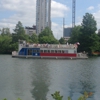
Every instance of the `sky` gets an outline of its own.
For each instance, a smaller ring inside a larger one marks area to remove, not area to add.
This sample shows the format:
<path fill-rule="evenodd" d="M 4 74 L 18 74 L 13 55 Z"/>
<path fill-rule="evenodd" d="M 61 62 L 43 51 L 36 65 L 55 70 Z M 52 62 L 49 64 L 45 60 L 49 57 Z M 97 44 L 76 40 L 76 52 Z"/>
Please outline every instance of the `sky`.
<path fill-rule="evenodd" d="M 10 28 L 11 32 L 13 30 L 18 22 L 19 21 L 21 21 L 24 27 L 26 26 L 33 27 L 31 26 L 36 25 L 36 0 L 0 0 L 0 29 L 5 28 Z M 59 38 L 63 37 L 63 18 L 65 18 L 65 27 L 71 27 L 72 25 L 72 0 L 52 0 L 51 5 L 51 13 L 52 29 L 53 33 L 55 37 L 55 38 L 59 39 Z M 76 0 L 76 20 L 75 18 L 76 22 L 75 25 L 81 25 L 83 17 L 86 14 L 84 13 L 89 13 L 93 14 L 94 17 L 97 23 L 97 28 L 100 29 L 100 0 Z"/>

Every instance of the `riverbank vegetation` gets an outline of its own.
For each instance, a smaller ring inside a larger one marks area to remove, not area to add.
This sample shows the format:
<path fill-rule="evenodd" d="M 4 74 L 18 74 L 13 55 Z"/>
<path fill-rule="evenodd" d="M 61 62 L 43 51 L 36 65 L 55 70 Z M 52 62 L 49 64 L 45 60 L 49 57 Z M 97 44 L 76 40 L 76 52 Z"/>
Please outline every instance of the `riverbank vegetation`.
<path fill-rule="evenodd" d="M 77 100 L 85 100 L 94 94 L 91 92 L 87 93 L 89 92 L 84 92 L 84 94 L 80 96 Z M 52 96 L 54 100 L 63 100 L 63 96 L 61 96 L 59 91 L 57 91 L 53 94 L 50 95 Z M 67 97 L 69 98 L 66 100 L 72 100 L 71 97 Z"/>
<path fill-rule="evenodd" d="M 72 30 L 71 38 L 66 42 L 62 37 L 58 40 L 54 37 L 53 32 L 47 27 L 37 36 L 34 32 L 32 36 L 30 36 L 26 34 L 25 33 L 24 27 L 23 26 L 21 22 L 20 21 L 17 23 L 13 33 L 11 33 L 9 28 L 2 28 L 0 34 L 1 32 L 0 37 L 0 54 L 11 54 L 12 51 L 16 51 L 18 48 L 18 42 L 19 38 L 21 40 L 26 40 L 27 42 L 34 43 L 41 43 L 58 44 L 64 44 L 68 42 L 69 43 L 73 43 L 71 44 L 79 42 L 81 44 L 78 47 L 78 52 L 82 52 L 84 51 L 91 55 L 91 54 L 98 55 L 100 54 L 100 32 L 96 32 L 97 30 L 97 24 L 93 15 L 89 13 L 86 13 L 83 17 L 82 24 L 79 26 L 75 26 Z"/>
<path fill-rule="evenodd" d="M 84 92 L 84 94 L 80 96 L 77 100 L 85 100 L 94 94 L 91 92 L 87 93 L 89 92 Z M 63 100 L 63 96 L 61 96 L 59 91 L 57 91 L 53 94 L 50 95 L 52 96 L 54 100 Z M 72 100 L 71 97 L 68 97 L 67 100 Z M 23 100 L 19 98 L 18 98 L 17 100 Z M 8 100 L 6 98 L 2 100 Z"/>

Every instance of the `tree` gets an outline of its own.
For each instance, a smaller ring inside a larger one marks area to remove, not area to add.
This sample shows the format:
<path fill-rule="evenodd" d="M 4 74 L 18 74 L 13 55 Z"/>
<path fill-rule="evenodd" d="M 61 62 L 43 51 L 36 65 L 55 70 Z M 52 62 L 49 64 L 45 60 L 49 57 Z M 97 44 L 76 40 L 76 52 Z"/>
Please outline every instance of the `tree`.
<path fill-rule="evenodd" d="M 99 36 L 96 34 L 92 34 L 90 38 L 91 42 L 90 40 L 91 45 L 90 48 L 91 52 L 100 51 L 100 41 L 99 43 L 100 39 Z"/>
<path fill-rule="evenodd" d="M 55 38 L 51 30 L 47 27 L 39 34 L 38 38 L 39 36 L 39 43 L 43 43 L 56 44 L 60 42 L 56 39 Z"/>
<path fill-rule="evenodd" d="M 2 54 L 7 53 L 5 54 L 9 53 L 10 48 L 9 47 L 12 40 L 12 38 L 8 36 L 4 35 L 2 36 L 1 34 L 0 39 L 0 54 Z"/>
<path fill-rule="evenodd" d="M 19 20 L 17 25 L 16 23 L 16 26 L 14 30 L 15 34 L 19 35 L 24 34 L 25 34 L 25 31 L 23 26 L 21 22 Z"/>
<path fill-rule="evenodd" d="M 12 42 L 18 42 L 19 38 L 20 40 L 24 40 L 28 41 L 29 40 L 29 36 L 26 34 L 25 33 L 24 27 L 23 26 L 21 22 L 19 21 L 14 30 L 15 33 L 12 34 Z"/>
<path fill-rule="evenodd" d="M 97 35 L 96 34 L 95 32 L 97 28 L 96 27 L 96 22 L 92 14 L 86 13 L 85 16 L 83 16 L 82 26 L 81 31 L 82 32 L 79 36 L 79 39 L 80 45 L 78 49 L 81 51 L 85 51 L 91 53 L 92 51 L 92 49 L 90 47 L 94 46 L 94 43 L 93 44 L 90 42 L 94 42 L 97 40 L 93 39 L 91 39 L 91 36 L 93 38 L 92 35 L 93 34 Z"/>
<path fill-rule="evenodd" d="M 61 37 L 59 40 L 60 44 L 65 44 L 66 43 L 65 39 Z"/>
<path fill-rule="evenodd" d="M 10 30 L 9 28 L 3 28 L 1 31 L 1 35 L 6 35 L 10 36 L 11 35 Z"/>
<path fill-rule="evenodd" d="M 81 33 L 81 28 L 83 28 L 79 25 L 80 26 L 75 26 L 72 30 L 71 38 L 68 40 L 68 42 L 73 44 L 79 41 L 79 36 Z"/>
<path fill-rule="evenodd" d="M 38 35 L 37 37 L 36 33 L 33 33 L 31 37 L 29 38 L 33 41 L 31 42 L 38 43 Z"/>
<path fill-rule="evenodd" d="M 82 26 L 82 30 L 81 30 L 84 34 L 89 36 L 90 35 L 94 33 L 95 33 L 95 32 L 97 29 L 97 24 L 95 20 L 93 15 L 88 13 L 86 13 L 85 16 L 83 16 Z"/>

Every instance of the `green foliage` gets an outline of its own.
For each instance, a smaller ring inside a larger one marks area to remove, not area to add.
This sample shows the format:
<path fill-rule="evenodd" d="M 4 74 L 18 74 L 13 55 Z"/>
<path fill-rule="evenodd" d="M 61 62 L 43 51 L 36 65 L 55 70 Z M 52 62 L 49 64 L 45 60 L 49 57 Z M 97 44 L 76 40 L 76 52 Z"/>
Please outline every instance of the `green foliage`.
<path fill-rule="evenodd" d="M 18 42 L 19 38 L 20 40 L 24 40 L 28 41 L 29 40 L 29 36 L 25 34 L 25 31 L 23 26 L 21 22 L 19 20 L 17 25 L 16 23 L 16 26 L 14 30 L 15 33 L 12 34 L 12 42 Z"/>
<path fill-rule="evenodd" d="M 8 100 L 6 98 L 2 100 Z"/>
<path fill-rule="evenodd" d="M 92 92 L 88 93 L 89 92 L 84 92 L 84 94 L 77 99 L 80 100 L 85 100 L 92 95 Z"/>
<path fill-rule="evenodd" d="M 80 100 L 85 100 L 92 95 L 94 94 L 91 92 L 87 93 L 89 92 L 84 92 L 84 94 L 77 99 Z M 53 94 L 50 95 L 54 98 L 52 99 L 58 100 L 62 100 L 63 96 L 61 96 L 59 91 L 57 91 Z M 68 99 L 68 100 L 72 100 L 69 96 Z"/>
<path fill-rule="evenodd" d="M 17 100 L 21 100 L 19 97 Z"/>
<path fill-rule="evenodd" d="M 25 34 L 25 31 L 23 26 L 21 22 L 19 20 L 17 25 L 16 23 L 16 26 L 14 30 L 15 34 L 19 35 L 24 34 Z"/>
<path fill-rule="evenodd" d="M 59 40 L 60 44 L 65 44 L 66 43 L 65 39 L 61 37 Z"/>
<path fill-rule="evenodd" d="M 85 51 L 89 53 L 89 54 L 93 53 L 91 52 L 94 51 L 98 49 L 98 47 L 99 41 L 97 40 L 99 40 L 97 34 L 95 32 L 97 28 L 96 27 L 96 22 L 92 14 L 86 13 L 84 17 L 83 15 L 82 27 L 81 30 L 81 34 L 79 36 L 79 41 L 81 45 L 79 47 L 80 52 L 81 51 Z M 95 46 L 95 50 L 94 48 Z"/>
<path fill-rule="evenodd" d="M 53 94 L 50 95 L 56 100 L 62 100 L 63 96 L 61 96 L 59 91 L 57 91 Z"/>
<path fill-rule="evenodd" d="M 70 96 L 69 98 L 68 96 L 68 100 L 71 100 Z"/>
<path fill-rule="evenodd" d="M 91 52 L 98 51 L 100 48 L 100 41 L 99 43 L 100 39 L 99 36 L 96 34 L 92 34 L 90 37 L 91 44 L 90 49 Z"/>
<path fill-rule="evenodd" d="M 47 43 L 52 44 L 59 43 L 59 41 L 58 40 L 54 38 L 52 31 L 47 27 L 39 34 L 38 38 L 39 36 L 39 43 Z"/>
<path fill-rule="evenodd" d="M 89 35 L 95 33 L 95 32 L 97 29 L 97 24 L 92 14 L 88 13 L 86 13 L 84 17 L 83 15 L 82 27 L 82 31 L 85 35 Z"/>
<path fill-rule="evenodd" d="M 80 44 L 78 47 L 78 51 L 82 51 L 81 52 L 85 51 L 89 53 L 90 54 L 95 51 L 100 51 L 100 38 L 99 34 L 96 34 L 95 32 L 97 29 L 97 25 L 95 20 L 92 14 L 86 13 L 85 16 L 83 16 L 82 26 L 75 26 L 72 31 L 71 37 L 68 42 L 70 43 L 74 43 L 79 42 Z"/>
<path fill-rule="evenodd" d="M 2 36 L 1 34 L 0 39 L 0 54 L 9 53 L 9 46 L 12 40 L 12 38 L 5 35 Z"/>
<path fill-rule="evenodd" d="M 33 43 L 38 43 L 38 35 L 37 37 L 36 33 L 33 33 L 31 37 L 29 38 L 31 39 Z"/>
<path fill-rule="evenodd" d="M 87 93 L 89 92 L 84 92 L 84 94 L 77 99 L 80 100 L 85 100 L 94 94 L 91 92 Z M 63 96 L 61 96 L 59 91 L 57 91 L 53 94 L 50 95 L 54 98 L 52 99 L 58 100 L 62 100 L 63 98 Z M 69 96 L 68 99 L 68 100 L 72 100 Z M 2 100 L 8 100 L 6 98 Z M 21 100 L 19 97 L 17 100 Z"/>
<path fill-rule="evenodd" d="M 79 36 L 81 33 L 81 28 L 83 27 L 79 26 L 75 26 L 72 30 L 71 38 L 68 40 L 68 42 L 73 44 L 79 41 Z"/>
<path fill-rule="evenodd" d="M 1 35 L 5 35 L 10 36 L 11 34 L 10 33 L 10 29 L 8 28 L 3 28 L 1 31 Z"/>

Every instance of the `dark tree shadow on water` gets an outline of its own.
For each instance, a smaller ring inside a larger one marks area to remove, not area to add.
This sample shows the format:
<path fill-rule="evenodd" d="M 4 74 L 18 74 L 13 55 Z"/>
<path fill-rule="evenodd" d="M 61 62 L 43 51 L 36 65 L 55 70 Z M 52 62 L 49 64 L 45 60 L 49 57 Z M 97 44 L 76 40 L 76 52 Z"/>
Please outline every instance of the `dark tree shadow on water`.
<path fill-rule="evenodd" d="M 46 97 L 49 90 L 48 88 L 50 83 L 49 78 L 49 70 L 46 65 L 47 64 L 43 64 L 43 62 L 41 67 L 40 63 L 38 66 L 38 64 L 34 66 L 31 67 L 32 79 L 32 85 L 33 89 L 31 91 L 32 97 L 36 100 L 45 100 L 48 98 Z"/>

